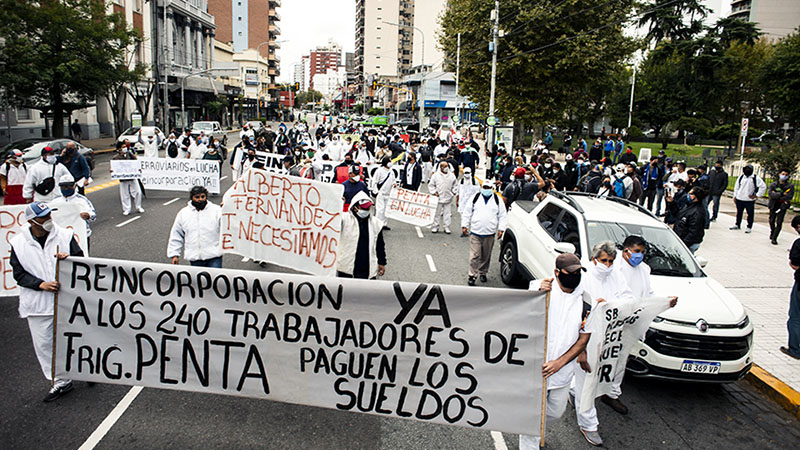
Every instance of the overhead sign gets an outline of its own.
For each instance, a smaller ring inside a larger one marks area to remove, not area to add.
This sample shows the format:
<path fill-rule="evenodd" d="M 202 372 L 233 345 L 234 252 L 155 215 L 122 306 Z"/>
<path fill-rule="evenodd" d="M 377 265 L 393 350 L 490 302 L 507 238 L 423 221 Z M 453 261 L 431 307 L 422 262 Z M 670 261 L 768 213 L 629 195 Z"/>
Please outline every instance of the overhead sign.
<path fill-rule="evenodd" d="M 2 285 L 0 285 L 0 297 L 15 296 L 19 294 L 19 289 L 13 277 L 13 269 L 10 264 L 11 246 L 10 241 L 17 234 L 28 228 L 24 212 L 28 205 L 15 205 L 11 206 L 0 206 L 0 231 L 3 237 L 0 243 L 0 273 L 2 273 Z M 81 207 L 73 203 L 58 205 L 58 210 L 51 213 L 52 220 L 58 225 L 72 230 L 76 239 L 86 254 L 88 255 L 86 231 L 86 222 L 80 217 Z M 63 250 L 68 253 L 68 248 Z"/>
<path fill-rule="evenodd" d="M 89 258 L 70 258 L 60 263 L 55 362 L 56 377 L 77 380 L 239 396 L 476 429 L 539 435 L 544 345 L 545 296 L 542 292 L 401 282 L 357 280 Z"/>
<path fill-rule="evenodd" d="M 386 218 L 392 219 L 419 226 L 427 226 L 432 225 L 438 203 L 438 197 L 431 194 L 409 190 L 395 186 L 392 189 L 388 201 L 386 211 Z"/>
<path fill-rule="evenodd" d="M 137 160 L 141 165 L 141 182 L 147 189 L 189 192 L 193 186 L 203 186 L 211 193 L 217 194 L 221 193 L 220 184 L 220 166 L 218 162 L 213 160 L 161 158 L 146 158 L 142 157 Z"/>
<path fill-rule="evenodd" d="M 271 261 L 279 265 L 315 275 L 335 276 L 338 246 L 340 240 L 343 187 L 339 184 L 327 183 L 255 169 L 250 169 L 241 176 L 224 195 L 221 224 L 221 245 L 224 252 L 237 254 L 258 260 Z"/>

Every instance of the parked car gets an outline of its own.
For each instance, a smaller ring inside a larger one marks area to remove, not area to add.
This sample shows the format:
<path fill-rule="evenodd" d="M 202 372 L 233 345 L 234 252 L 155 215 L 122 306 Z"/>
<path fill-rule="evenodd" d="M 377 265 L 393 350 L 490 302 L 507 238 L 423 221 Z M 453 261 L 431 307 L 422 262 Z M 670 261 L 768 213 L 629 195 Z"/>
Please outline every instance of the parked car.
<path fill-rule="evenodd" d="M 482 123 L 478 122 L 469 122 L 464 125 L 470 130 L 468 131 L 470 131 L 474 133 L 479 133 L 483 132 L 484 125 Z"/>
<path fill-rule="evenodd" d="M 644 338 L 631 350 L 627 370 L 634 375 L 672 379 L 711 382 L 733 382 L 745 376 L 752 366 L 752 350 L 753 327 L 741 303 L 719 283 L 706 275 L 702 269 L 708 262 L 703 257 L 695 257 L 669 227 L 642 207 L 623 199 L 605 199 L 578 193 L 552 193 L 539 203 L 523 201 L 514 202 L 508 216 L 507 230 L 503 237 L 500 260 L 502 281 L 510 285 L 523 280 L 553 277 L 555 257 L 560 253 L 574 252 L 587 268 L 591 263 L 590 250 L 595 243 L 607 240 L 615 241 L 619 247 L 626 237 L 633 234 L 641 236 L 647 243 L 644 261 L 651 267 L 651 280 L 654 291 L 660 295 L 675 295 L 679 297 L 678 305 L 662 313 L 652 323 Z"/>
<path fill-rule="evenodd" d="M 253 133 L 258 133 L 264 126 L 264 124 L 260 121 L 250 121 L 245 124 L 255 132 Z"/>
<path fill-rule="evenodd" d="M 143 153 L 143 146 L 138 141 L 139 131 L 142 130 L 142 135 L 144 139 L 151 135 L 158 135 L 160 138 L 162 143 L 166 140 L 167 136 L 157 127 L 151 126 L 144 126 L 140 127 L 136 126 L 137 127 L 131 127 L 124 131 L 116 140 L 118 143 L 122 143 L 127 138 L 137 153 Z"/>
<path fill-rule="evenodd" d="M 37 162 L 41 159 L 41 150 L 46 146 L 51 146 L 59 155 L 68 142 L 74 142 L 79 153 L 85 157 L 90 168 L 94 170 L 94 150 L 71 139 L 65 138 L 54 139 L 50 138 L 27 138 L 7 145 L 0 149 L 0 162 L 5 162 L 10 151 L 15 149 L 23 152 L 23 161 L 29 166 Z"/>
<path fill-rule="evenodd" d="M 394 126 L 405 127 L 415 124 L 415 120 L 409 117 L 406 117 L 394 122 L 392 125 Z"/>
<path fill-rule="evenodd" d="M 227 145 L 227 134 L 225 130 L 223 130 L 219 122 L 215 121 L 197 121 L 192 124 L 191 133 L 192 137 L 196 138 L 200 134 L 201 130 L 205 135 L 209 137 L 209 142 L 212 137 L 218 139 L 223 146 Z"/>

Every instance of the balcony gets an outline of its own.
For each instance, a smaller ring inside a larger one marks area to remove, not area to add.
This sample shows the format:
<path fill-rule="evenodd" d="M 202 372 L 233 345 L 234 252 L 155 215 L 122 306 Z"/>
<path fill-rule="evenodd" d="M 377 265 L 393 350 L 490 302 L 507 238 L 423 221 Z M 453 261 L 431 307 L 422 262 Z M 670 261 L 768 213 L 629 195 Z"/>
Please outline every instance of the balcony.
<path fill-rule="evenodd" d="M 277 34 L 275 35 L 280 35 L 281 31 L 277 24 L 275 22 L 271 21 L 270 21 L 268 29 L 270 33 Z"/>
<path fill-rule="evenodd" d="M 270 8 L 269 11 L 268 16 L 273 19 L 279 21 L 281 20 L 281 16 L 280 15 L 274 8 Z"/>
<path fill-rule="evenodd" d="M 279 7 L 281 6 L 281 0 L 270 0 L 269 2 L 270 6 Z"/>

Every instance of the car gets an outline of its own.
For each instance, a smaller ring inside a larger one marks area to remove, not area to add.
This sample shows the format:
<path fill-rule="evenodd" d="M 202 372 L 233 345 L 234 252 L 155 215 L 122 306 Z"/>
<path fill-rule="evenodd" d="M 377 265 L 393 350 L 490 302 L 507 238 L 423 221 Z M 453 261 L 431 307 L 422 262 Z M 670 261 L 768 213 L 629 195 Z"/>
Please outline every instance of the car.
<path fill-rule="evenodd" d="M 323 111 L 322 110 L 320 114 L 323 115 L 327 116 L 330 115 L 330 111 L 326 110 Z"/>
<path fill-rule="evenodd" d="M 392 125 L 394 126 L 405 127 L 412 125 L 416 122 L 415 121 L 414 119 L 409 117 L 406 117 L 394 122 Z"/>
<path fill-rule="evenodd" d="M 702 269 L 709 261 L 694 256 L 672 230 L 643 207 L 620 198 L 597 198 L 592 194 L 574 193 L 565 194 L 552 191 L 541 202 L 518 201 L 513 203 L 508 215 L 507 229 L 503 236 L 500 258 L 501 279 L 507 284 L 514 285 L 527 279 L 552 278 L 556 255 L 573 251 L 587 268 L 591 263 L 590 248 L 599 241 L 612 240 L 620 247 L 623 240 L 633 234 L 641 236 L 647 243 L 644 261 L 651 267 L 651 283 L 655 292 L 662 295 L 677 295 L 680 299 L 677 306 L 660 314 L 653 322 L 643 338 L 631 350 L 627 367 L 629 374 L 645 377 L 710 382 L 733 382 L 745 376 L 752 365 L 753 326 L 742 304 L 719 283 L 706 275 Z M 712 372 L 692 373 L 692 362 L 711 363 Z"/>
<path fill-rule="evenodd" d="M 137 153 L 143 152 L 143 148 L 142 144 L 138 143 L 139 132 L 141 129 L 143 138 L 147 139 L 147 136 L 154 135 L 152 136 L 158 135 L 162 143 L 166 140 L 167 136 L 157 127 L 151 126 L 135 126 L 127 129 L 117 138 L 116 142 L 121 143 L 127 138 Z"/>
<path fill-rule="evenodd" d="M 264 126 L 264 124 L 260 121 L 250 121 L 245 124 L 250 128 L 256 133 L 258 133 Z"/>
<path fill-rule="evenodd" d="M 479 133 L 483 132 L 484 125 L 482 123 L 478 122 L 469 122 L 464 125 L 470 130 L 468 131 L 475 133 Z"/>
<path fill-rule="evenodd" d="M 204 135 L 209 137 L 209 142 L 212 137 L 218 139 L 223 146 L 227 145 L 227 134 L 225 130 L 223 130 L 219 122 L 215 121 L 197 121 L 192 124 L 191 131 L 192 137 L 196 138 L 200 133 L 202 131 Z"/>
<path fill-rule="evenodd" d="M 41 149 L 50 145 L 59 155 L 67 143 L 71 142 L 75 143 L 78 152 L 85 157 L 90 168 L 93 170 L 95 165 L 93 149 L 85 146 L 80 143 L 68 138 L 61 138 L 57 139 L 49 138 L 28 138 L 7 145 L 0 149 L 0 161 L 4 162 L 7 158 L 11 150 L 19 150 L 23 152 L 23 161 L 29 166 L 37 162 L 41 159 Z"/>

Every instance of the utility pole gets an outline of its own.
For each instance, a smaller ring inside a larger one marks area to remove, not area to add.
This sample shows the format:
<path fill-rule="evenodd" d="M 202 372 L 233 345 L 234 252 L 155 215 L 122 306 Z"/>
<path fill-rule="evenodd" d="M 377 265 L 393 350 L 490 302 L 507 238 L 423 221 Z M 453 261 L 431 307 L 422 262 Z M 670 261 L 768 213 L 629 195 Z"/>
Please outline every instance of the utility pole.
<path fill-rule="evenodd" d="M 457 61 L 455 85 L 456 106 L 455 110 L 456 114 L 459 123 L 461 122 L 460 107 L 460 102 L 458 94 L 459 90 L 459 82 L 460 60 L 461 34 L 462 33 L 457 33 Z"/>
<path fill-rule="evenodd" d="M 491 17 L 493 21 L 493 38 L 491 47 L 492 53 L 491 80 L 490 89 L 489 112 L 490 117 L 494 116 L 495 110 L 495 95 L 497 54 L 498 46 L 499 22 L 499 0 L 495 0 L 495 8 L 492 12 Z M 494 133 L 495 129 L 494 125 L 490 125 L 490 127 L 487 142 L 487 150 L 489 150 L 494 144 Z"/>
<path fill-rule="evenodd" d="M 165 134 L 169 134 L 170 127 L 169 120 L 169 107 L 168 84 L 168 63 L 170 63 L 169 45 L 167 35 L 168 30 L 167 17 L 167 1 L 163 1 L 163 34 L 162 41 L 164 50 L 163 55 L 163 76 L 164 80 L 163 101 L 163 109 L 164 121 L 162 125 L 162 128 Z"/>
<path fill-rule="evenodd" d="M 629 113 L 627 129 L 631 128 L 632 122 L 632 114 L 634 99 L 634 93 L 636 78 L 636 74 L 637 68 L 634 64 L 633 70 L 633 74 L 631 90 L 629 110 Z"/>

